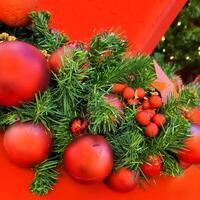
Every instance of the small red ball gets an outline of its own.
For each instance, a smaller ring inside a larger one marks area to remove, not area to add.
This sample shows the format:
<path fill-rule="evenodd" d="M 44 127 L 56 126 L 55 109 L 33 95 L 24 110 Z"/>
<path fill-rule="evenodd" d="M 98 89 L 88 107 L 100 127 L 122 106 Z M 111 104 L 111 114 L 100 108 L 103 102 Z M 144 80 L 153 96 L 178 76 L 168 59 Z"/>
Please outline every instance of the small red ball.
<path fill-rule="evenodd" d="M 149 99 L 150 107 L 153 109 L 157 109 L 161 107 L 162 105 L 162 101 L 161 97 L 154 95 L 152 95 Z"/>
<path fill-rule="evenodd" d="M 143 108 L 144 110 L 149 109 L 150 109 L 150 104 L 148 99 L 145 99 L 142 103 Z"/>
<path fill-rule="evenodd" d="M 137 98 L 139 99 L 143 99 L 145 96 L 145 90 L 142 88 L 137 88 L 135 92 Z"/>
<path fill-rule="evenodd" d="M 152 155 L 148 157 L 146 163 L 143 163 L 140 167 L 143 173 L 148 176 L 156 176 L 160 174 L 162 169 L 162 161 L 160 156 L 158 155 Z"/>
<path fill-rule="evenodd" d="M 127 87 L 123 90 L 122 95 L 123 97 L 128 100 L 129 99 L 133 99 L 135 94 L 135 93 L 134 89 L 130 87 Z"/>
<path fill-rule="evenodd" d="M 153 123 L 148 124 L 145 128 L 145 135 L 148 137 L 154 137 L 158 135 L 158 132 L 159 130 L 157 125 Z"/>
<path fill-rule="evenodd" d="M 139 173 L 134 171 L 132 171 L 124 167 L 116 171 L 111 173 L 107 179 L 107 184 L 111 189 L 116 191 L 119 192 L 128 192 L 134 189 L 138 184 L 140 179 L 139 177 Z"/>
<path fill-rule="evenodd" d="M 111 172 L 113 165 L 113 156 L 111 147 L 107 141 L 102 136 L 96 135 L 82 135 L 71 142 L 67 147 L 64 154 L 64 162 L 65 168 L 69 175 L 75 180 L 80 183 L 85 184 L 91 184 L 103 181 L 109 174 Z"/>
<path fill-rule="evenodd" d="M 52 137 L 50 132 L 41 124 L 35 124 L 32 122 L 27 122 L 23 123 L 21 122 L 17 122 L 11 126 L 6 130 L 3 141 L 4 147 L 10 160 L 17 165 L 21 167 L 32 167 L 40 163 L 45 160 L 48 156 L 51 150 L 52 146 Z"/>
<path fill-rule="evenodd" d="M 122 93 L 122 91 L 128 86 L 126 84 L 120 83 L 117 83 L 113 84 L 112 88 L 112 92 L 115 93 Z"/>
<path fill-rule="evenodd" d="M 155 124 L 159 127 L 165 126 L 164 125 L 166 122 L 166 117 L 162 114 L 157 114 L 155 115 L 154 115 L 153 119 L 152 119 Z"/>
<path fill-rule="evenodd" d="M 156 113 L 155 110 L 151 109 L 146 109 L 145 112 L 146 112 L 150 115 L 151 119 Z"/>
<path fill-rule="evenodd" d="M 140 125 L 145 126 L 149 124 L 150 124 L 151 118 L 148 113 L 144 111 L 141 111 L 137 113 L 135 117 L 135 119 Z"/>
<path fill-rule="evenodd" d="M 70 132 L 74 135 L 78 135 L 84 133 L 84 131 L 86 131 L 88 124 L 86 119 L 78 118 L 76 118 L 72 120 L 69 125 Z"/>

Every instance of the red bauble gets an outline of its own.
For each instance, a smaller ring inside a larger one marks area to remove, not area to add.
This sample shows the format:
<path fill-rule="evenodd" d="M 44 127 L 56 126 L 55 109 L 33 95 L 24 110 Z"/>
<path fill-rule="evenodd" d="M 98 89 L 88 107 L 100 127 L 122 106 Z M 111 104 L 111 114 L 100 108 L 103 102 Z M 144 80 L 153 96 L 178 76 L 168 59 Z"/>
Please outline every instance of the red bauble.
<path fill-rule="evenodd" d="M 162 169 L 162 161 L 160 156 L 158 155 L 152 155 L 148 157 L 146 163 L 143 163 L 140 167 L 143 173 L 148 176 L 155 176 L 159 175 Z"/>
<path fill-rule="evenodd" d="M 112 88 L 112 92 L 115 93 L 122 93 L 122 91 L 128 86 L 126 84 L 120 83 L 117 83 L 113 84 Z"/>
<path fill-rule="evenodd" d="M 64 162 L 65 168 L 69 175 L 78 182 L 80 183 L 87 184 L 91 184 L 102 181 L 108 176 L 112 169 L 113 165 L 113 157 L 112 150 L 109 144 L 102 136 L 96 135 L 84 135 L 79 137 L 70 143 L 67 147 L 64 154 Z"/>
<path fill-rule="evenodd" d="M 47 158 L 51 150 L 52 144 L 52 137 L 50 132 L 41 124 L 35 124 L 32 122 L 27 122 L 23 123 L 21 122 L 17 122 L 8 128 L 5 133 L 3 142 L 4 146 L 5 149 L 10 160 L 17 165 L 21 167 L 32 167 L 38 164 Z"/>
<path fill-rule="evenodd" d="M 184 149 L 179 152 L 178 155 L 179 160 L 183 161 L 187 163 L 194 164 L 200 164 L 200 126 L 196 125 L 192 125 L 191 130 L 191 136 L 184 141 L 184 145 L 185 145 Z"/>
<path fill-rule="evenodd" d="M 166 122 L 166 117 L 162 114 L 156 114 L 155 116 L 154 114 L 153 121 L 158 127 L 162 127 Z"/>
<path fill-rule="evenodd" d="M 135 92 L 136 97 L 139 99 L 143 99 L 145 96 L 145 90 L 142 88 L 137 88 Z"/>
<path fill-rule="evenodd" d="M 150 109 L 146 109 L 145 112 L 147 112 L 151 118 L 156 114 L 155 110 Z"/>
<path fill-rule="evenodd" d="M 116 171 L 111 173 L 107 179 L 107 183 L 109 187 L 113 190 L 117 191 L 118 192 L 128 192 L 134 189 L 138 184 L 140 179 L 139 178 L 139 173 L 134 171 L 132 171 L 124 167 Z"/>
<path fill-rule="evenodd" d="M 135 119 L 140 125 L 145 126 L 149 124 L 150 124 L 151 118 L 148 113 L 144 111 L 141 111 L 137 113 L 135 117 Z"/>
<path fill-rule="evenodd" d="M 128 100 L 129 99 L 133 99 L 135 94 L 135 93 L 134 89 L 130 87 L 127 87 L 123 90 L 122 95 L 123 97 Z"/>
<path fill-rule="evenodd" d="M 69 126 L 70 131 L 74 136 L 77 135 L 84 133 L 84 131 L 86 131 L 88 124 L 86 119 L 78 118 L 73 119 L 70 123 Z"/>
<path fill-rule="evenodd" d="M 18 106 L 20 103 L 25 102 L 32 100 L 35 96 L 35 94 L 46 89 L 48 85 L 50 77 L 50 71 L 46 60 L 42 53 L 37 49 L 31 45 L 24 42 L 15 41 L 13 42 L 4 42 L 0 44 L 0 105 L 9 107 L 14 106 Z"/>
<path fill-rule="evenodd" d="M 148 137 L 154 137 L 158 135 L 158 131 L 159 131 L 158 127 L 155 123 L 152 123 L 148 124 L 145 128 L 145 135 Z"/>
<path fill-rule="evenodd" d="M 72 56 L 72 52 L 77 49 L 77 50 L 80 49 L 78 50 L 83 50 L 88 51 L 85 49 L 87 49 L 85 45 L 83 43 L 76 41 L 71 41 L 69 42 L 65 45 L 61 47 L 52 53 L 52 54 L 49 59 L 49 64 L 50 68 L 54 71 L 54 73 L 58 74 L 59 71 L 61 66 L 61 57 L 65 55 L 69 56 L 70 57 Z"/>
<path fill-rule="evenodd" d="M 162 101 L 161 97 L 154 95 L 152 95 L 149 99 L 150 107 L 153 109 L 157 109 L 161 107 L 162 105 Z"/>
<path fill-rule="evenodd" d="M 143 109 L 145 110 L 150 108 L 150 104 L 148 99 L 145 99 L 142 103 Z"/>

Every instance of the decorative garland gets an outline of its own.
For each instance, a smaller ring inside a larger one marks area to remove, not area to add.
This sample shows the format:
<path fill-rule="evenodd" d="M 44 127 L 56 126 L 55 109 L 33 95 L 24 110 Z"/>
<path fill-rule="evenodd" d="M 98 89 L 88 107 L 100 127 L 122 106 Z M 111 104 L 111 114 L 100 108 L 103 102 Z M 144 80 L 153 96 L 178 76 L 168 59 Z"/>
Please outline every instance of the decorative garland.
<path fill-rule="evenodd" d="M 4 145 L 10 160 L 21 167 L 32 167 L 35 171 L 35 177 L 30 187 L 31 192 L 43 195 L 53 188 L 59 174 L 56 168 L 64 164 L 66 170 L 73 179 L 81 183 L 90 184 L 106 180 L 106 184 L 113 190 L 124 192 L 132 190 L 140 182 L 161 174 L 173 176 L 179 176 L 185 168 L 192 164 L 200 164 L 200 151 L 198 147 L 200 143 L 200 109 L 196 106 L 200 105 L 200 89 L 198 85 L 192 84 L 183 86 L 180 80 L 175 76 L 173 67 L 166 65 L 163 72 L 159 65 L 149 56 L 135 55 L 126 55 L 127 41 L 114 32 L 105 32 L 94 36 L 88 45 L 78 42 L 70 42 L 65 35 L 53 29 L 49 29 L 48 23 L 50 19 L 50 14 L 46 12 L 32 12 L 30 16 L 33 25 L 14 28 L 9 27 L 4 23 L 0 24 L 0 91 L 0 127 L 5 130 Z M 49 84 L 50 73 L 46 59 L 52 71 Z M 190 122 L 195 123 L 192 127 Z"/>

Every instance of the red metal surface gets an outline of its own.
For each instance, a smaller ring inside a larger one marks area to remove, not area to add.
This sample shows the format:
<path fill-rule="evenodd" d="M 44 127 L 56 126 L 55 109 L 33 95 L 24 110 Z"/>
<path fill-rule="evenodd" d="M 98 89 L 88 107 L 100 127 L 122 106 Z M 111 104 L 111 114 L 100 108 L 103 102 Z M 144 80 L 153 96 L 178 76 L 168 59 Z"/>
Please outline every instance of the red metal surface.
<path fill-rule="evenodd" d="M 49 10 L 53 13 L 52 25 L 61 30 L 63 30 L 73 39 L 87 41 L 95 33 L 103 29 L 112 28 L 124 34 L 132 44 L 132 51 L 139 52 L 151 53 L 153 49 L 165 31 L 185 2 L 186 0 L 109 0 L 39 0 L 39 9 Z M 32 194 L 27 190 L 33 177 L 33 172 L 27 169 L 21 169 L 11 164 L 8 160 L 2 146 L 2 133 L 0 136 L 0 199 L 5 200 L 64 200 L 68 199 L 79 200 L 128 200 L 133 199 L 142 200 L 146 199 L 153 200 L 199 200 L 200 168 L 195 166 L 188 169 L 184 175 L 177 178 L 161 177 L 157 180 L 157 184 L 146 185 L 144 189 L 138 188 L 132 192 L 123 194 L 114 192 L 109 189 L 103 184 L 88 186 L 78 184 L 71 180 L 63 170 L 60 178 L 58 184 L 54 187 L 54 191 L 43 197 L 39 197 Z"/>

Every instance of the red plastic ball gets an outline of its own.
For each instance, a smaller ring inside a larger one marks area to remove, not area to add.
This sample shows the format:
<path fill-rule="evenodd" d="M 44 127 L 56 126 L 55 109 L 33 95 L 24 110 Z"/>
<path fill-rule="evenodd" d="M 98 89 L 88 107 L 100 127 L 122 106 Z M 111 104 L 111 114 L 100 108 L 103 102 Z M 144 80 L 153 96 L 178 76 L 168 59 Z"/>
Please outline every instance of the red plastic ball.
<path fill-rule="evenodd" d="M 191 130 L 191 136 L 185 140 L 184 141 L 184 149 L 181 150 L 178 154 L 178 156 L 179 160 L 183 161 L 187 163 L 194 164 L 200 164 L 200 126 L 196 125 L 192 125 Z"/>
<path fill-rule="evenodd" d="M 165 126 L 164 125 L 166 122 L 166 117 L 162 114 L 157 114 L 155 115 L 154 115 L 153 119 L 152 119 L 155 124 L 159 127 Z"/>
<path fill-rule="evenodd" d="M 161 107 L 162 105 L 162 101 L 161 97 L 154 95 L 152 95 L 149 99 L 150 107 L 153 109 L 157 109 Z"/>
<path fill-rule="evenodd" d="M 9 158 L 13 163 L 21 167 L 32 167 L 40 163 L 45 160 L 48 156 L 51 150 L 52 146 L 52 137 L 50 132 L 41 124 L 35 124 L 32 122 L 27 122 L 23 123 L 21 122 L 17 122 L 11 126 L 6 130 L 3 141 L 3 144 Z"/>
<path fill-rule="evenodd" d="M 137 88 L 135 92 L 137 98 L 139 99 L 143 99 L 145 96 L 145 90 L 142 88 Z"/>
<path fill-rule="evenodd" d="M 6 42 L 0 43 L 0 105 L 9 107 L 14 106 L 18 106 L 20 103 L 25 102 L 32 100 L 39 91 L 44 91 L 48 86 L 49 81 L 50 77 L 50 71 L 46 60 L 42 53 L 37 49 L 33 46 L 29 44 L 24 42 L 15 41 L 13 42 Z"/>
<path fill-rule="evenodd" d="M 152 155 L 148 157 L 146 163 L 143 163 L 140 167 L 143 173 L 148 176 L 156 176 L 160 174 L 162 169 L 162 161 L 160 156 L 158 155 Z"/>
<path fill-rule="evenodd" d="M 134 89 L 130 87 L 127 87 L 123 90 L 122 95 L 123 97 L 128 100 L 129 99 L 133 99 L 135 95 L 135 93 Z"/>
<path fill-rule="evenodd" d="M 84 133 L 84 131 L 86 131 L 88 124 L 86 119 L 78 118 L 76 118 L 72 120 L 69 125 L 70 132 L 74 135 L 78 135 Z"/>
<path fill-rule="evenodd" d="M 75 180 L 80 183 L 85 184 L 91 184 L 102 181 L 108 176 L 112 169 L 113 165 L 113 157 L 112 150 L 109 144 L 102 136 L 96 135 L 84 135 L 79 137 L 70 143 L 67 147 L 64 154 L 64 162 L 65 168 L 69 175 Z"/>
<path fill-rule="evenodd" d="M 156 114 L 155 110 L 151 109 L 146 109 L 145 112 L 147 112 L 151 118 Z"/>
<path fill-rule="evenodd" d="M 148 137 L 154 137 L 158 135 L 158 131 L 159 131 L 158 127 L 155 123 L 152 123 L 148 124 L 145 128 L 145 135 Z"/>
<path fill-rule="evenodd" d="M 143 111 L 139 112 L 138 112 L 135 117 L 135 119 L 140 125 L 145 126 L 149 124 L 150 124 L 151 118 L 147 112 Z"/>
<path fill-rule="evenodd" d="M 139 173 L 134 171 L 132 171 L 124 167 L 116 171 L 111 173 L 107 179 L 107 184 L 111 189 L 116 191 L 119 192 L 128 192 L 133 190 L 138 184 L 140 179 L 139 177 Z"/>

